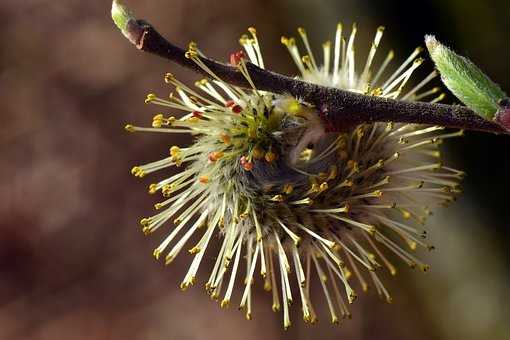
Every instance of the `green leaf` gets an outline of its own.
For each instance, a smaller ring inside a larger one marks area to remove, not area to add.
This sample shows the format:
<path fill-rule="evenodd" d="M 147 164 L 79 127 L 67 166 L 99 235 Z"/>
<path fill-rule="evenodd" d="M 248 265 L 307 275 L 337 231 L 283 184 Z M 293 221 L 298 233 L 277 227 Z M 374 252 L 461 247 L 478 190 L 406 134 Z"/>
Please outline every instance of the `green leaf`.
<path fill-rule="evenodd" d="M 457 54 L 447 47 L 442 44 L 433 36 L 427 34 L 425 41 L 431 57 L 441 75 L 441 79 L 447 88 L 463 103 L 468 107 L 484 118 L 492 120 L 500 108 L 498 104 L 506 95 L 497 84 L 496 84 L 487 76 L 473 63 L 468 59 Z"/>

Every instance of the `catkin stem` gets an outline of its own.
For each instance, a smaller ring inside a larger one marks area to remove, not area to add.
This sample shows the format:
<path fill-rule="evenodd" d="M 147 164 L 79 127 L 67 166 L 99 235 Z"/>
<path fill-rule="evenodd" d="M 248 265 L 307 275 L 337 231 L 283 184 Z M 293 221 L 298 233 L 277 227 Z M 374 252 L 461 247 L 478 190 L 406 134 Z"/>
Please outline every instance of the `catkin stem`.
<path fill-rule="evenodd" d="M 382 122 L 396 122 L 435 125 L 447 127 L 496 133 L 508 133 L 497 123 L 484 119 L 468 108 L 460 105 L 450 105 L 422 102 L 409 102 L 359 94 L 335 88 L 309 83 L 260 68 L 253 64 L 247 62 L 246 67 L 254 84 L 258 89 L 280 94 L 289 94 L 312 104 L 317 108 L 327 128 L 331 131 L 343 131 L 361 123 Z M 142 20 L 131 19 L 127 24 L 125 33 L 129 40 L 140 50 L 154 54 L 176 63 L 206 77 L 211 76 L 190 59 L 186 58 L 186 51 L 170 42 L 163 37 L 148 23 Z M 233 85 L 247 88 L 251 86 L 238 68 L 204 57 L 200 57 L 202 62 L 215 74 L 224 81 Z"/>

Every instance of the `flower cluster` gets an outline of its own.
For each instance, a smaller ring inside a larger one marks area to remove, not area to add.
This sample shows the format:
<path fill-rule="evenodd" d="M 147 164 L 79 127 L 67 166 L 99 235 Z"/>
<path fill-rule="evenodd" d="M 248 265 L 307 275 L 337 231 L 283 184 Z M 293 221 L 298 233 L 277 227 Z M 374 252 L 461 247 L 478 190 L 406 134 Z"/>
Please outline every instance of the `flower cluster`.
<path fill-rule="evenodd" d="M 161 193 L 164 200 L 156 204 L 157 213 L 140 221 L 146 234 L 165 228 L 167 235 L 154 252 L 155 258 L 163 257 L 168 265 L 185 247 L 194 258 L 180 286 L 184 290 L 195 283 L 198 270 L 210 242 L 220 239 L 219 253 L 211 255 L 215 260 L 205 285 L 207 292 L 225 308 L 237 292 L 247 318 L 251 319 L 253 287 L 260 273 L 265 290 L 272 292 L 273 310 L 283 310 L 284 328 L 290 327 L 289 307 L 292 301 L 299 300 L 305 322 L 314 323 L 318 318 L 310 286 L 317 285 L 321 288 L 333 324 L 350 315 L 347 305 L 355 300 L 357 290 L 367 291 L 370 286 L 389 303 L 391 298 L 379 276 L 384 268 L 393 276 L 397 270 L 393 260 L 399 259 L 410 266 L 426 271 L 429 267 L 413 254 L 417 248 L 432 249 L 425 241 L 424 223 L 433 208 L 453 202 L 460 191 L 458 184 L 464 173 L 443 165 L 438 147 L 444 139 L 461 135 L 463 131 L 445 132 L 442 127 L 384 123 L 362 124 L 348 131 L 329 132 L 323 126 L 316 108 L 289 95 L 279 95 L 258 90 L 252 81 L 246 65 L 250 62 L 264 69 L 263 59 L 255 28 L 239 39 L 244 51 L 232 54 L 230 60 L 243 74 L 252 88 L 233 87 L 213 73 L 201 59 L 203 55 L 193 42 L 185 55 L 211 76 L 198 82 L 193 89 L 167 73 L 165 81 L 176 88 L 167 100 L 150 93 L 146 101 L 170 112 L 181 111 L 179 115 L 157 114 L 149 128 L 126 125 L 128 131 L 145 131 L 194 135 L 193 144 L 186 146 L 171 146 L 167 157 L 149 164 L 133 167 L 132 174 L 140 177 L 171 167 L 180 167 L 181 171 L 150 186 L 149 193 Z M 443 99 L 438 88 L 424 89 L 437 74 L 433 72 L 411 89 L 406 90 L 409 79 L 422 62 L 417 48 L 393 73 L 387 71 L 394 55 L 391 51 L 377 69 L 373 67 L 383 28 L 378 29 L 363 69 L 357 73 L 354 43 L 357 30 L 354 26 L 348 38 L 344 38 L 342 26 L 338 25 L 334 41 L 323 43 L 323 62 L 314 56 L 304 28 L 298 30 L 307 54 L 302 55 L 294 38 L 281 38 L 304 80 L 368 95 L 409 101 L 427 99 L 433 102 Z M 189 246 L 188 241 L 197 232 L 202 236 L 196 245 Z"/>

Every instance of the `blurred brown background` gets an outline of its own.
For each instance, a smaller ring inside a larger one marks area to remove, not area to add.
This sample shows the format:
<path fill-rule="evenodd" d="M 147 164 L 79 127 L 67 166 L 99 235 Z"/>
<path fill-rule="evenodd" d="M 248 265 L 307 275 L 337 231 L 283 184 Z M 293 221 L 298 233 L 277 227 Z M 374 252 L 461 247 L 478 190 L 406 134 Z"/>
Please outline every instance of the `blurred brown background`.
<path fill-rule="evenodd" d="M 184 255 L 168 268 L 152 260 L 152 249 L 158 244 L 159 236 L 145 238 L 136 221 L 151 211 L 154 198 L 146 195 L 146 181 L 138 181 L 129 174 L 130 166 L 159 158 L 173 141 L 151 134 L 128 135 L 123 129 L 124 122 L 149 123 L 155 108 L 142 105 L 146 92 L 168 93 L 162 82 L 163 73 L 171 70 L 183 80 L 196 81 L 195 75 L 157 58 L 137 52 L 117 31 L 110 19 L 110 1 L 1 0 L 0 5 L 0 99 L 1 110 L 0 145 L 0 339 L 267 339 L 460 339 L 510 339 L 509 219 L 508 203 L 510 178 L 510 138 L 474 133 L 446 143 L 451 165 L 467 171 L 464 195 L 456 205 L 437 214 L 428 224 L 437 250 L 424 256 L 433 266 L 430 273 L 423 274 L 404 269 L 396 279 L 386 278 L 394 297 L 393 306 L 382 303 L 373 294 L 362 296 L 352 308 L 354 318 L 338 328 L 330 326 L 325 318 L 315 328 L 302 325 L 297 306 L 293 309 L 293 327 L 285 333 L 281 328 L 281 316 L 271 313 L 268 295 L 257 291 L 254 319 L 248 323 L 235 307 L 222 312 L 198 286 L 182 294 L 177 286 L 189 261 Z M 220 60 L 237 48 L 237 37 L 253 24 L 258 29 L 268 67 L 290 75 L 296 72 L 279 40 L 281 34 L 292 35 L 298 25 L 306 26 L 317 47 L 326 39 L 331 39 L 338 19 L 349 25 L 355 20 L 360 26 L 358 46 L 363 55 L 378 24 L 388 27 L 381 49 L 395 48 L 401 60 L 431 32 L 469 56 L 510 92 L 510 50 L 507 45 L 510 28 L 510 6 L 506 0 L 474 1 L 451 0 L 410 2 L 393 1 L 275 0 L 249 1 L 166 0 L 126 1 L 139 16 L 149 19 L 159 30 L 181 46 L 194 39 L 203 51 Z"/>

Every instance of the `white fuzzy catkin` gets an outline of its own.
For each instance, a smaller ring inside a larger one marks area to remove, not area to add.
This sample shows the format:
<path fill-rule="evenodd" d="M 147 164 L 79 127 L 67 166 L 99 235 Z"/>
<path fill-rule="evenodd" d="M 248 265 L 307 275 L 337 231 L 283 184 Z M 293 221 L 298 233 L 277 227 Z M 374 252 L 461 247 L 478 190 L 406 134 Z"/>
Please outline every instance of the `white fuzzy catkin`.
<path fill-rule="evenodd" d="M 184 84 L 168 73 L 165 81 L 176 88 L 168 100 L 150 94 L 146 101 L 167 110 L 185 112 L 176 116 L 156 115 L 150 128 L 127 125 L 126 130 L 193 134 L 194 142 L 186 147 L 172 146 L 168 157 L 152 163 L 134 167 L 131 173 L 140 177 L 174 165 L 182 171 L 149 186 L 150 193 L 161 192 L 165 200 L 155 205 L 158 213 L 141 221 L 145 233 L 161 232 L 167 235 L 154 253 L 156 258 L 163 256 L 168 264 L 184 249 L 194 256 L 180 288 L 185 289 L 195 283 L 198 269 L 210 242 L 220 242 L 219 253 L 207 255 L 216 260 L 205 285 L 208 293 L 221 301 L 221 306 L 227 307 L 235 294 L 248 319 L 252 311 L 252 291 L 260 273 L 265 290 L 272 291 L 274 311 L 283 310 L 284 328 L 290 327 L 289 307 L 292 301 L 299 300 L 305 321 L 312 323 L 318 319 L 314 303 L 320 296 L 311 296 L 310 285 L 320 285 L 333 324 L 350 315 L 346 305 L 356 299 L 355 289 L 367 290 L 370 285 L 389 303 L 392 299 L 379 277 L 382 269 L 396 275 L 395 258 L 425 271 L 429 268 L 414 255 L 416 248 L 433 249 L 425 241 L 424 223 L 431 210 L 455 200 L 463 173 L 443 165 L 438 146 L 444 139 L 459 136 L 462 132 L 445 132 L 442 127 L 384 123 L 362 124 L 347 132 L 327 132 L 322 126 L 315 108 L 294 98 L 260 91 L 252 83 L 246 67 L 246 58 L 263 69 L 264 65 L 255 28 L 239 39 L 246 52 L 233 54 L 232 58 L 253 88 L 245 89 L 227 84 L 206 67 L 195 44 L 191 44 L 186 55 L 211 76 L 211 80 L 197 81 L 195 89 Z M 440 100 L 436 89 L 424 89 L 437 73 L 432 73 L 412 89 L 406 87 L 413 72 L 423 61 L 417 57 L 422 49 L 416 49 L 394 73 L 386 72 L 394 55 L 391 51 L 377 68 L 374 62 L 384 28 L 379 28 L 362 71 L 357 73 L 354 45 L 356 26 L 347 39 L 343 37 L 342 26 L 338 25 L 334 43 L 324 42 L 322 64 L 313 54 L 304 29 L 298 29 L 307 53 L 302 56 L 293 38 L 281 38 L 305 80 L 368 95 L 405 100 Z M 190 246 L 187 241 L 196 233 L 202 235 L 197 244 Z"/>

